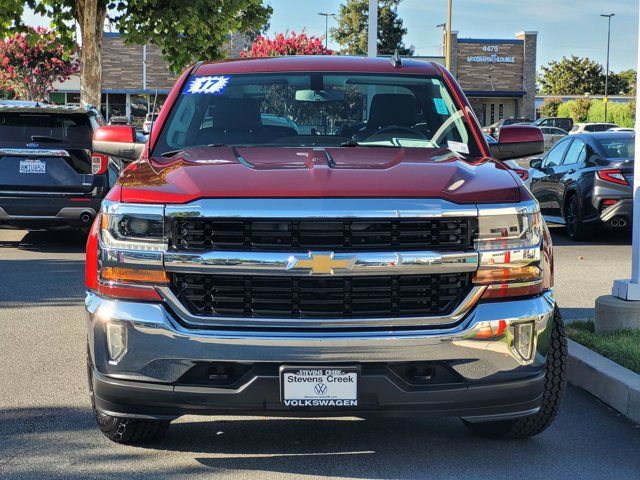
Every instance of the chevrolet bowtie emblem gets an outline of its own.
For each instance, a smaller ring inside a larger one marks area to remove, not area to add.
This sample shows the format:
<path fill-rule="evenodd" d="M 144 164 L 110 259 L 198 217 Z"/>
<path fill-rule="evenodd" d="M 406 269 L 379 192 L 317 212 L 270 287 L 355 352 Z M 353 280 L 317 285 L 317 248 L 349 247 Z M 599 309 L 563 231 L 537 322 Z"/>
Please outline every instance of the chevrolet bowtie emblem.
<path fill-rule="evenodd" d="M 340 255 L 336 256 L 333 252 L 310 252 L 305 255 L 292 255 L 289 259 L 286 270 L 308 270 L 310 274 L 334 274 L 336 270 L 340 269 L 345 270 L 351 270 L 354 266 L 356 262 L 356 256 Z"/>

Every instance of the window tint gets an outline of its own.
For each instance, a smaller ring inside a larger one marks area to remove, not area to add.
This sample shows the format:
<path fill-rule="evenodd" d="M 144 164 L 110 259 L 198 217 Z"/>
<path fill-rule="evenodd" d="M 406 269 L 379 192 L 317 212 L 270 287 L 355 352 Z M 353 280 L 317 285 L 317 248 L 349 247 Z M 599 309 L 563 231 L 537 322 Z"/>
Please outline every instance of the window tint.
<path fill-rule="evenodd" d="M 91 146 L 93 130 L 88 114 L 53 114 L 22 112 L 0 112 L 0 141 L 15 143 L 57 143 L 61 142 Z"/>
<path fill-rule="evenodd" d="M 566 154 L 563 165 L 576 164 L 582 163 L 586 158 L 586 146 L 584 141 L 580 139 L 575 139 L 572 143 Z"/>
<path fill-rule="evenodd" d="M 570 143 L 567 139 L 556 144 L 548 153 L 543 162 L 543 167 L 548 167 L 557 166 L 561 164 L 564 155 Z"/>
<path fill-rule="evenodd" d="M 633 159 L 635 156 L 635 140 L 633 136 L 628 136 L 630 137 L 618 138 L 599 139 L 597 142 L 601 150 L 604 157 L 608 159 Z"/>

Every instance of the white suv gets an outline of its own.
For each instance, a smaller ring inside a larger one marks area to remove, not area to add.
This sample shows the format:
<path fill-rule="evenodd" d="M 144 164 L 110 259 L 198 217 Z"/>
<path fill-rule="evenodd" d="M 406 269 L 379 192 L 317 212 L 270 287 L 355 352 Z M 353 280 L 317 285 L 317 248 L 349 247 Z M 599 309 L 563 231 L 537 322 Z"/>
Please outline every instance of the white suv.
<path fill-rule="evenodd" d="M 575 123 L 569 134 L 587 133 L 598 132 L 603 132 L 613 128 L 619 127 L 618 125 L 611 123 Z"/>

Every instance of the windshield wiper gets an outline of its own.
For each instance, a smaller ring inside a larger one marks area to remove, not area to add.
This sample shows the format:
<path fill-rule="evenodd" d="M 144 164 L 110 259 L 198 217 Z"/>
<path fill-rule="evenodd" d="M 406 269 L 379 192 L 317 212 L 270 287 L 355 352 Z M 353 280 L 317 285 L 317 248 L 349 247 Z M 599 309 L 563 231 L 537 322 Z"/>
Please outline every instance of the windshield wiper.
<path fill-rule="evenodd" d="M 59 138 L 49 136 L 39 135 L 35 135 L 31 136 L 31 141 L 36 141 L 54 143 L 59 143 L 63 142 L 63 140 Z"/>
<path fill-rule="evenodd" d="M 160 156 L 165 158 L 172 157 L 177 154 L 184 151 L 183 149 L 179 149 L 177 150 L 173 150 L 164 152 L 160 154 Z"/>

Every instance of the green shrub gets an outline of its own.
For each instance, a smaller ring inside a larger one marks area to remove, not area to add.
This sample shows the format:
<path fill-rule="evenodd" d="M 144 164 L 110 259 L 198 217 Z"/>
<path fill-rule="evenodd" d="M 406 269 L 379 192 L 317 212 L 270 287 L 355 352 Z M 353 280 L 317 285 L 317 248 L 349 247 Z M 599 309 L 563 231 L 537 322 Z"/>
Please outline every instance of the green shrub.
<path fill-rule="evenodd" d="M 561 98 L 546 98 L 541 107 L 540 108 L 540 112 L 542 117 L 557 117 L 559 108 L 563 103 Z"/>
<path fill-rule="evenodd" d="M 557 114 L 558 117 L 565 117 L 563 118 L 571 117 L 571 113 L 570 111 L 569 104 L 572 102 L 564 102 L 558 107 Z"/>
<path fill-rule="evenodd" d="M 584 97 L 586 98 L 579 98 L 573 101 L 569 102 L 569 109 L 571 118 L 573 119 L 575 123 L 586 122 L 588 121 L 589 113 L 590 108 L 592 104 L 592 99 Z"/>

